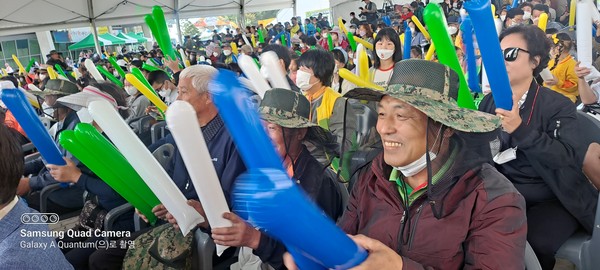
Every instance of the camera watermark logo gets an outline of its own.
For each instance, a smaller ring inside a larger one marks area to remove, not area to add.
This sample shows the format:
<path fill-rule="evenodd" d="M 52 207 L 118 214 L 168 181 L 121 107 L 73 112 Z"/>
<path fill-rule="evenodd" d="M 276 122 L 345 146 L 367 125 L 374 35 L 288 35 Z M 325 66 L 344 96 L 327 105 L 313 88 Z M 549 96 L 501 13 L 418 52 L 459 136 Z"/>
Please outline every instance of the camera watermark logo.
<path fill-rule="evenodd" d="M 58 223 L 60 219 L 58 214 L 54 213 L 25 213 L 21 215 L 21 222 L 24 224 L 54 224 Z"/>

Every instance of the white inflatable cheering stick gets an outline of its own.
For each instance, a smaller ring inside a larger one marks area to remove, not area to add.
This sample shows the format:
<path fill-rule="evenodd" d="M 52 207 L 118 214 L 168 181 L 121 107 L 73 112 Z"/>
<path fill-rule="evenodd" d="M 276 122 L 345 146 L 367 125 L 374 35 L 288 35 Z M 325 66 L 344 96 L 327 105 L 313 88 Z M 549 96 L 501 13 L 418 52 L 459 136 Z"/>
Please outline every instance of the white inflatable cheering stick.
<path fill-rule="evenodd" d="M 204 222 L 204 218 L 192 207 L 187 204 L 187 200 L 163 168 L 125 122 L 110 103 L 104 100 L 92 101 L 89 105 L 89 112 L 95 121 L 108 136 L 118 149 L 142 178 L 164 206 L 176 219 L 183 235 L 186 235 L 197 225 Z"/>
<path fill-rule="evenodd" d="M 232 227 L 232 223 L 228 220 L 222 217 L 223 213 L 230 212 L 210 154 L 197 119 L 196 112 L 190 104 L 184 101 L 175 101 L 168 109 L 166 116 L 168 126 L 172 133 L 191 179 L 207 217 L 209 223 L 212 228 Z M 219 257 L 228 246 L 216 245 L 217 249 L 217 253 Z"/>
<path fill-rule="evenodd" d="M 586 82 L 600 78 L 600 72 L 592 66 L 593 61 L 592 50 L 592 12 L 587 1 L 583 1 L 578 1 L 576 11 L 576 23 L 577 27 L 576 31 L 577 49 L 577 58 L 581 63 L 580 65 L 591 69 L 591 73 L 585 77 Z"/>

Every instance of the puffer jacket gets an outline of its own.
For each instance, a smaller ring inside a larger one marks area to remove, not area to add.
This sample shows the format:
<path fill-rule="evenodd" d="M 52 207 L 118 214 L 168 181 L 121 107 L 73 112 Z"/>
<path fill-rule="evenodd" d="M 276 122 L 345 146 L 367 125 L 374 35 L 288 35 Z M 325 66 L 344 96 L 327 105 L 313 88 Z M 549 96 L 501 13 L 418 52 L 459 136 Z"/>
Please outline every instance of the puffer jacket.
<path fill-rule="evenodd" d="M 416 199 L 408 208 L 400 197 L 396 183 L 388 179 L 393 168 L 385 163 L 382 154 L 375 158 L 370 169 L 362 172 L 359 180 L 353 188 L 346 210 L 338 225 L 348 234 L 362 234 L 380 241 L 394 250 L 403 257 L 404 265 L 403 269 L 524 269 L 524 257 L 526 237 L 525 201 L 509 181 L 494 168 L 472 154 L 466 152 L 460 139 L 453 138 L 452 148 L 458 147 L 455 161 L 447 172 L 425 193 Z"/>

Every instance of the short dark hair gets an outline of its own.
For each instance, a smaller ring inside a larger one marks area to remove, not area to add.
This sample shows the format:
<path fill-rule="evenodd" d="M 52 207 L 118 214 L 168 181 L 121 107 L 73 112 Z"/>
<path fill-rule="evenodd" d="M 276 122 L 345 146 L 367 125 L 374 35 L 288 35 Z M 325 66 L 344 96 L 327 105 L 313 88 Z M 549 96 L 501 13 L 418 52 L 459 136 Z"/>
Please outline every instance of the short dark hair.
<path fill-rule="evenodd" d="M 355 16 L 355 12 L 350 12 L 350 16 Z"/>
<path fill-rule="evenodd" d="M 508 9 L 505 20 L 508 19 L 513 19 L 517 16 L 520 15 L 524 15 L 524 11 L 522 9 L 514 8 L 509 10 Z"/>
<path fill-rule="evenodd" d="M 124 90 L 115 84 L 111 82 L 108 81 L 96 82 L 89 84 L 108 94 L 114 98 L 118 106 L 122 107 L 126 107 L 127 103 Z M 125 109 L 119 109 L 118 111 L 122 118 L 125 119 L 129 116 L 129 111 Z"/>
<path fill-rule="evenodd" d="M 24 171 L 24 160 L 20 145 L 9 130 L 9 129 L 4 123 L 0 123 L 0 156 L 3 158 L 0 158 L 0 205 L 4 205 L 12 201 L 16 194 L 17 188 Z"/>
<path fill-rule="evenodd" d="M 341 48 L 336 48 L 331 51 L 331 52 L 335 61 L 336 59 L 339 62 L 346 64 L 346 58 L 343 53 Z"/>
<path fill-rule="evenodd" d="M 550 13 L 549 11 L 549 7 L 547 5 L 541 4 L 536 4 L 533 8 L 532 10 L 537 10 L 542 11 L 548 14 Z"/>
<path fill-rule="evenodd" d="M 289 66 L 291 62 L 291 58 L 289 49 L 281 45 L 275 44 L 271 44 L 269 45 L 264 47 L 262 51 L 263 53 L 265 52 L 272 51 L 276 53 L 279 59 L 283 60 L 287 72 Z"/>
<path fill-rule="evenodd" d="M 129 63 L 133 66 L 141 69 L 143 65 L 143 62 L 140 60 L 133 60 Z"/>
<path fill-rule="evenodd" d="M 148 82 L 152 85 L 156 83 L 161 84 L 168 80 L 170 80 L 169 76 L 164 71 L 160 70 L 154 70 L 156 71 L 151 71 L 148 75 Z"/>
<path fill-rule="evenodd" d="M 321 81 L 323 85 L 329 86 L 331 83 L 335 64 L 334 63 L 334 59 L 332 53 L 329 52 L 322 49 L 316 49 L 312 50 L 309 50 L 302 54 L 298 60 L 298 67 L 304 66 L 304 67 L 312 69 L 315 77 L 317 77 Z"/>
<path fill-rule="evenodd" d="M 306 45 L 311 46 L 316 46 L 317 42 L 316 38 L 312 36 L 306 36 L 306 35 L 301 37 L 301 41 L 305 43 Z"/>
<path fill-rule="evenodd" d="M 521 35 L 527 44 L 527 48 L 530 62 L 536 61 L 536 57 L 540 57 L 540 61 L 536 68 L 534 68 L 533 73 L 534 77 L 538 76 L 541 71 L 546 68 L 550 59 L 549 52 L 552 46 L 550 40 L 547 38 L 545 33 L 541 29 L 534 25 L 518 25 L 506 29 L 500 34 L 499 39 L 501 41 L 509 35 L 513 34 L 517 34 Z"/>
<path fill-rule="evenodd" d="M 374 67 L 379 69 L 380 64 L 380 60 L 378 56 L 377 57 L 376 43 L 384 38 L 389 39 L 395 45 L 395 49 L 394 53 L 392 57 L 395 63 L 402 60 L 403 55 L 402 50 L 402 46 L 399 37 L 398 33 L 392 28 L 387 27 L 382 29 L 377 33 L 376 37 L 373 42 L 373 53 Z"/>

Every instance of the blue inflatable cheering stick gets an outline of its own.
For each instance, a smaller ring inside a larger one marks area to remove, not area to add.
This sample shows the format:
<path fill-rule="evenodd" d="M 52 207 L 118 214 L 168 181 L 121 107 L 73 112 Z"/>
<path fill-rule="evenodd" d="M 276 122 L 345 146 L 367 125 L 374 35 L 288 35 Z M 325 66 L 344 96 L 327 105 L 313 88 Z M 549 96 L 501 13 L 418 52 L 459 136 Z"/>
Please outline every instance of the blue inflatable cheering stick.
<path fill-rule="evenodd" d="M 67 165 L 57 145 L 52 139 L 50 135 L 39 119 L 34 109 L 30 104 L 24 94 L 18 89 L 3 89 L 2 92 L 1 99 L 7 107 L 12 113 L 27 135 L 28 137 L 38 150 L 47 163 L 60 166 Z"/>
<path fill-rule="evenodd" d="M 467 16 L 460 26 L 463 36 L 463 42 L 465 45 L 465 53 L 467 64 L 468 80 L 468 84 L 471 91 L 478 93 L 483 93 L 479 82 L 479 76 L 477 70 L 477 65 L 476 61 L 474 44 L 473 35 L 473 25 L 469 17 Z"/>
<path fill-rule="evenodd" d="M 403 59 L 410 59 L 411 57 L 411 53 L 412 33 L 411 29 L 406 25 L 404 35 Z"/>
<path fill-rule="evenodd" d="M 512 98 L 512 91 L 505 65 L 504 60 L 496 30 L 494 20 L 491 9 L 491 4 L 489 0 L 467 0 L 463 5 L 472 21 L 478 22 L 473 25 L 482 57 L 483 62 L 485 69 L 489 72 L 493 71 L 493 74 L 487 73 L 491 76 L 488 77 L 496 107 L 507 110 L 512 110 L 513 103 Z"/>
<path fill-rule="evenodd" d="M 249 96 L 233 72 L 221 69 L 212 82 L 210 87 L 213 99 L 246 165 L 248 172 L 236 179 L 234 194 L 234 204 L 238 213 L 254 225 L 284 243 L 301 269 L 346 269 L 356 266 L 366 259 L 367 253 L 355 243 L 329 219 L 321 211 L 289 177 L 283 169 L 282 163 L 265 131 L 258 114 L 250 102 Z"/>

